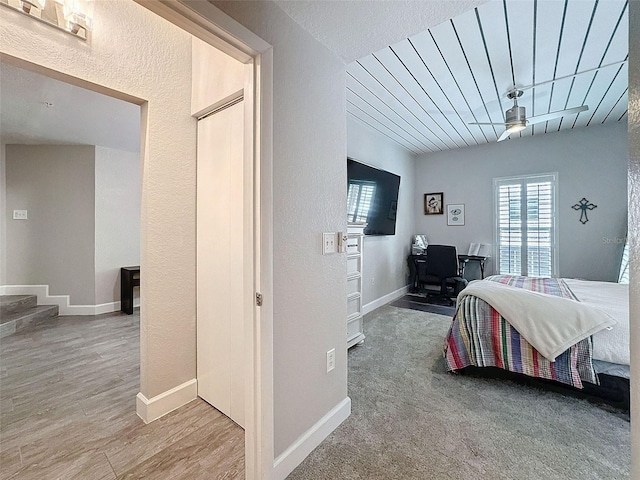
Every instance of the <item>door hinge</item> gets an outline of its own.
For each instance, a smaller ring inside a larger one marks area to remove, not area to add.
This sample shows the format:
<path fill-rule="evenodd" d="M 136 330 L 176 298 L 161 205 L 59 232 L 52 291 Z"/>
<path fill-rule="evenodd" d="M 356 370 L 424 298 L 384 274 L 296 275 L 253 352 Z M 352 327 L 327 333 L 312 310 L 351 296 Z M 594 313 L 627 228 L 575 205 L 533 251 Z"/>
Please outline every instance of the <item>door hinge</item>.
<path fill-rule="evenodd" d="M 256 305 L 258 306 L 262 306 L 263 302 L 263 295 L 260 293 L 256 292 L 255 299 L 256 297 Z"/>

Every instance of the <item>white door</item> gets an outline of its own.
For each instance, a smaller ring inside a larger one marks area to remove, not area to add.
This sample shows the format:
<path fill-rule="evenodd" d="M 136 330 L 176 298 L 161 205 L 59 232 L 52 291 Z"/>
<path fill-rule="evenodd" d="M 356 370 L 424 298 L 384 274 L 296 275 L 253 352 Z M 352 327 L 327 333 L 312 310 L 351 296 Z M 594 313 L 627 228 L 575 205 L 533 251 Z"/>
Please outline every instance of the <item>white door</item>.
<path fill-rule="evenodd" d="M 244 108 L 242 101 L 198 121 L 197 186 L 197 367 L 198 395 L 244 428 L 244 320 L 246 299 L 244 271 L 245 263 L 254 261 L 251 257 L 245 258 L 244 251 L 245 239 L 243 230 L 245 210 L 244 200 L 245 196 L 243 138 Z"/>

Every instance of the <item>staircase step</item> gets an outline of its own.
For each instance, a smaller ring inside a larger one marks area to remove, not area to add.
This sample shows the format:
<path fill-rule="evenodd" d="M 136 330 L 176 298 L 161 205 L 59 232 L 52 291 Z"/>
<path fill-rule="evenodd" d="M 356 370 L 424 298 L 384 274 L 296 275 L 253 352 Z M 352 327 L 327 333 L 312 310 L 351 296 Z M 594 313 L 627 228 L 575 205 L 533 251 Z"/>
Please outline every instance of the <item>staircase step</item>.
<path fill-rule="evenodd" d="M 45 305 L 41 306 L 35 306 L 11 313 L 0 317 L 0 339 L 25 330 L 30 327 L 55 319 L 58 315 L 59 309 L 57 305 Z"/>
<path fill-rule="evenodd" d="M 28 308 L 33 307 L 37 305 L 37 295 L 0 295 L 0 322 L 2 322 L 2 317 L 8 314 Z"/>

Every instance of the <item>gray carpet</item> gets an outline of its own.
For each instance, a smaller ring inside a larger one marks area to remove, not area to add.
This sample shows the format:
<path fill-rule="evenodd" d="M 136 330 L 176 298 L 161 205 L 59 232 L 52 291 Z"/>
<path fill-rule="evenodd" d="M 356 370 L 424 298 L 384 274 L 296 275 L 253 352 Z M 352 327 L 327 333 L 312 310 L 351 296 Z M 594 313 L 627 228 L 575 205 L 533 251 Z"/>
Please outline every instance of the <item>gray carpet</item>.
<path fill-rule="evenodd" d="M 386 479 L 519 479 L 545 480 L 590 479 L 629 479 L 630 461 L 629 419 L 619 412 L 611 412 L 587 401 L 502 380 L 477 378 L 446 373 L 442 356 L 442 343 L 448 329 L 450 318 L 439 315 L 387 306 L 365 316 L 365 343 L 349 351 L 349 395 L 352 401 L 352 415 L 318 447 L 288 478 L 293 479 Z"/>

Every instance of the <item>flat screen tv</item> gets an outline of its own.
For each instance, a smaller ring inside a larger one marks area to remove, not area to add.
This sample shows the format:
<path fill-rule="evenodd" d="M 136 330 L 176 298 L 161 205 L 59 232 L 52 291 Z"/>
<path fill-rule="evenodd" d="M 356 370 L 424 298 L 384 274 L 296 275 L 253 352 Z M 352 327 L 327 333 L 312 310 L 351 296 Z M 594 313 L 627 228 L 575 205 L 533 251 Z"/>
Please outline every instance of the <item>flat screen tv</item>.
<path fill-rule="evenodd" d="M 347 161 L 348 181 L 348 221 L 359 223 L 367 222 L 364 235 L 395 235 L 397 206 L 400 181 L 400 176 L 363 164 L 348 157 Z"/>

